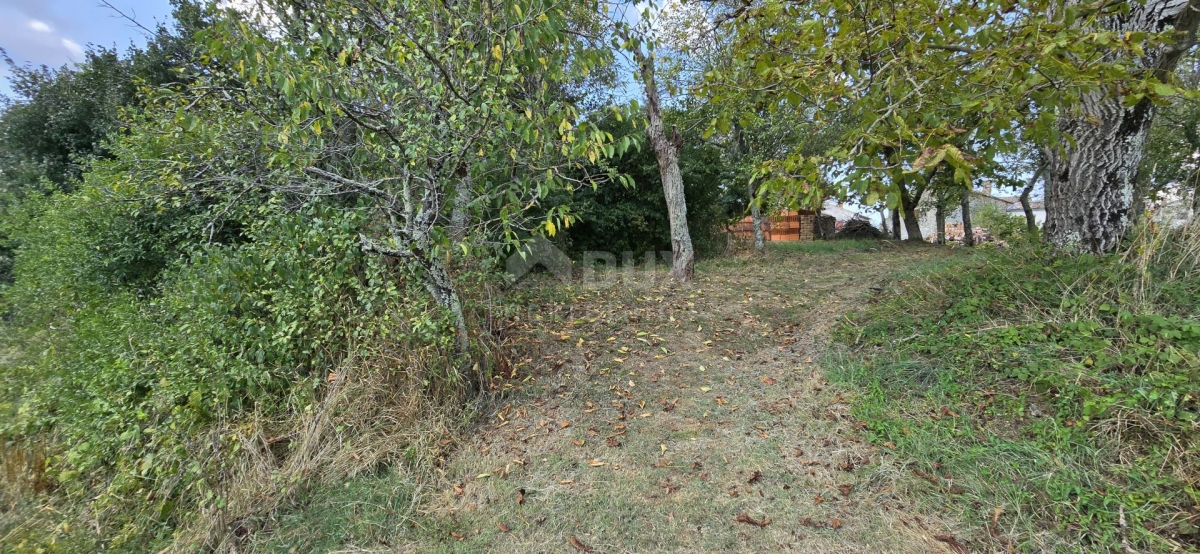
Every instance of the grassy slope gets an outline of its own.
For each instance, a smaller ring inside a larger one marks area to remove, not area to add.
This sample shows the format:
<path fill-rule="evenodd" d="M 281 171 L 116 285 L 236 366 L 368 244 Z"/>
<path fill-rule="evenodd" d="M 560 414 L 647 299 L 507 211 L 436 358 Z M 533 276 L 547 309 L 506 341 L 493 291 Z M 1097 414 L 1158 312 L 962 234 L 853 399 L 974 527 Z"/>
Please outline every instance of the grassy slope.
<path fill-rule="evenodd" d="M 1200 325 L 1196 323 L 1198 282 L 1188 268 L 1196 264 L 1184 241 L 1148 246 L 1139 243 L 1131 250 L 1147 260 L 1157 247 L 1157 259 L 1139 267 L 1136 258 L 1062 259 L 1022 250 L 990 256 L 957 270 L 926 275 L 884 292 L 880 301 L 841 329 L 838 342 L 847 345 L 826 357 L 827 376 L 855 393 L 853 415 L 867 423 L 872 440 L 898 452 L 918 478 L 905 493 L 967 525 L 971 532 L 963 538 L 972 551 L 1092 552 L 1124 551 L 1153 552 L 1193 551 L 1197 547 L 1195 392 Z"/>
<path fill-rule="evenodd" d="M 1075 266 L 1032 268 L 1038 258 L 998 259 L 969 251 L 868 243 L 775 244 L 764 260 L 750 255 L 702 263 L 697 283 L 682 287 L 669 283 L 662 271 L 572 283 L 538 282 L 522 287 L 526 309 L 513 326 L 514 337 L 529 347 L 477 425 L 437 470 L 440 477 L 421 486 L 384 474 L 320 490 L 278 517 L 275 532 L 256 539 L 259 551 L 572 551 L 573 541 L 599 552 L 692 551 L 912 552 L 1172 550 L 1187 547 L 1158 518 L 1187 499 L 1178 475 L 1156 475 L 1154 452 L 1104 432 L 1113 418 L 1082 424 L 1076 401 L 1086 391 L 1065 386 L 1061 376 L 1089 366 L 1077 350 L 1093 344 L 1091 327 L 1070 326 L 1096 311 L 1070 311 L 1075 291 L 1095 295 L 1104 274 Z M 1052 324 L 1054 341 L 1008 343 L 1016 326 Z M 1105 339 L 1108 351 L 1122 351 L 1121 342 Z"/>
<path fill-rule="evenodd" d="M 443 479 L 420 490 L 386 476 L 351 481 L 341 490 L 324 489 L 277 518 L 275 533 L 256 539 L 261 551 L 360 549 L 470 552 L 485 549 L 515 552 L 571 550 L 571 537 L 598 551 L 717 550 L 764 551 L 792 548 L 801 551 L 924 552 L 951 551 L 944 539 L 957 533 L 957 523 L 924 510 L 900 492 L 914 479 L 891 452 L 871 445 L 851 411 L 847 392 L 828 383 L 819 365 L 835 323 L 898 273 L 919 273 L 970 256 L 926 247 L 879 247 L 869 243 L 844 243 L 833 246 L 785 245 L 761 260 L 754 257 L 720 259 L 700 265 L 696 284 L 681 287 L 668 282 L 664 272 L 621 277 L 619 282 L 544 283 L 525 288 L 529 309 L 516 326 L 520 337 L 538 349 L 516 363 L 504 393 L 488 406 L 476 429 L 443 464 Z M 413 518 L 405 514 L 415 495 L 418 508 Z"/>

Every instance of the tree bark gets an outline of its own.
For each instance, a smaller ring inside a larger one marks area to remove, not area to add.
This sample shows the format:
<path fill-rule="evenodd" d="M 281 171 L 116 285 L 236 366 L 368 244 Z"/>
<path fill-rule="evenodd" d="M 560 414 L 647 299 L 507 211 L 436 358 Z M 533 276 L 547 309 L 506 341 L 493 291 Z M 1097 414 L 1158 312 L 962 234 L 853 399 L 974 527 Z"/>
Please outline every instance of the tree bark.
<path fill-rule="evenodd" d="M 1074 139 L 1060 148 L 1053 146 L 1045 148 L 1050 171 L 1047 176 L 1045 201 L 1047 216 L 1044 232 L 1049 242 L 1065 250 L 1098 253 L 1110 252 L 1116 249 L 1132 224 L 1135 180 L 1155 111 L 1152 101 L 1145 99 L 1132 106 L 1124 106 L 1121 96 L 1107 90 L 1087 93 L 1081 99 L 1081 114 L 1060 118 L 1059 130 Z M 1200 21 L 1200 0 L 1147 0 L 1144 4 L 1133 2 L 1127 15 L 1110 18 L 1105 24 L 1108 30 L 1119 32 L 1158 32 L 1170 26 L 1180 35 L 1175 44 L 1148 50 L 1144 56 L 1134 62 L 1131 72 L 1154 75 L 1165 81 L 1184 53 L 1194 44 L 1196 29 Z M 1068 4 L 1083 4 L 1085 0 L 1069 0 Z"/>
<path fill-rule="evenodd" d="M 892 234 L 895 240 L 901 240 L 901 224 L 900 209 L 896 208 L 891 209 L 892 229 Z"/>
<path fill-rule="evenodd" d="M 881 230 L 885 236 L 890 234 L 889 221 L 888 223 L 889 215 L 887 208 L 880 208 L 881 220 Z"/>
<path fill-rule="evenodd" d="M 1027 225 L 1027 231 L 1031 237 L 1035 237 L 1038 231 L 1036 218 L 1030 203 L 1030 195 L 1037 182 L 1046 169 L 1046 164 L 1041 164 L 1037 169 L 1022 191 L 1020 198 L 1020 202 L 1023 209 Z"/>
<path fill-rule="evenodd" d="M 748 193 L 750 197 L 750 208 L 752 221 L 754 228 L 754 246 L 757 252 L 763 252 L 765 248 L 765 240 L 763 228 L 763 220 L 760 208 L 756 200 L 756 187 L 752 184 L 748 184 Z"/>
<path fill-rule="evenodd" d="M 455 195 L 449 225 L 449 232 L 453 242 L 460 242 L 468 236 L 469 212 L 470 205 L 473 200 L 472 195 L 471 181 L 469 176 L 461 176 L 455 187 Z"/>
<path fill-rule="evenodd" d="M 694 276 L 694 251 L 687 222 L 687 210 L 682 177 L 679 165 L 679 150 L 682 145 L 682 138 L 676 128 L 668 138 L 662 118 L 661 105 L 655 77 L 655 63 L 653 57 L 637 51 L 637 55 L 646 99 L 646 111 L 649 123 L 646 132 L 654 150 L 659 167 L 669 218 L 673 259 L 671 276 L 679 282 L 690 282 Z"/>
<path fill-rule="evenodd" d="M 961 204 L 961 210 L 964 233 L 964 245 L 971 247 L 975 246 L 973 227 L 970 216 L 970 198 L 972 190 L 968 188 L 962 193 Z"/>
<path fill-rule="evenodd" d="M 747 186 L 748 200 L 754 232 L 754 248 L 761 253 L 765 248 L 765 241 L 761 208 L 757 200 L 757 187 L 752 179 L 747 179 Z M 733 128 L 735 136 L 735 144 L 737 159 L 737 163 L 741 163 L 748 151 L 744 131 L 739 123 L 735 123 Z"/>
<path fill-rule="evenodd" d="M 936 205 L 935 220 L 936 230 L 935 243 L 943 246 L 946 242 L 945 227 L 945 203 L 943 199 L 939 199 Z"/>

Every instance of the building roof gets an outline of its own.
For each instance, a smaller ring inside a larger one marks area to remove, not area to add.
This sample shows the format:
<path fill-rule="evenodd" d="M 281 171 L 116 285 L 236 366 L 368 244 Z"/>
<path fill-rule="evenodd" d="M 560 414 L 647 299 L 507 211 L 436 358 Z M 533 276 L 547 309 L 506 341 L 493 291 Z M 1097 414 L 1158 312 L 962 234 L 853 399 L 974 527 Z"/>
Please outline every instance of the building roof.
<path fill-rule="evenodd" d="M 847 209 L 843 206 L 834 204 L 825 204 L 823 207 L 822 214 L 828 216 L 834 217 L 837 221 L 848 221 L 854 219 L 863 217 L 860 213 Z"/>

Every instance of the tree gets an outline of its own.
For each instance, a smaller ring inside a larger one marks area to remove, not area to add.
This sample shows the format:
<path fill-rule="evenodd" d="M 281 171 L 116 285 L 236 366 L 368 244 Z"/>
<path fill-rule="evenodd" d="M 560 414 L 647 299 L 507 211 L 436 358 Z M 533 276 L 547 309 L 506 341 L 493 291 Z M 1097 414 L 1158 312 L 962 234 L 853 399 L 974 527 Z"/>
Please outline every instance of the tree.
<path fill-rule="evenodd" d="M 1093 162 L 1074 153 L 1107 151 L 1125 168 L 1126 150 L 1140 152 L 1141 134 L 1131 135 L 1132 141 L 1101 140 L 1120 118 L 1111 119 L 1107 127 L 1084 125 L 1107 112 L 1137 115 L 1127 122 L 1138 128 L 1156 103 L 1177 93 L 1168 84 L 1170 70 L 1190 41 L 1194 12 L 1184 10 L 1184 0 L 1154 0 L 1131 8 L 1129 2 L 1056 2 L 1048 0 L 917 1 L 898 9 L 887 3 L 767 0 L 733 8 L 728 18 L 737 37 L 735 53 L 745 71 L 714 72 L 708 82 L 716 94 L 742 98 L 772 98 L 821 107 L 819 117 L 846 113 L 856 122 L 837 147 L 820 156 L 789 155 L 763 168 L 775 174 L 775 186 L 820 196 L 823 181 L 869 205 L 881 198 L 900 211 L 910 235 L 919 233 L 912 210 L 927 190 L 931 170 L 947 165 L 960 185 L 968 188 L 975 173 L 1032 143 L 1046 145 L 1072 144 L 1055 155 L 1060 164 L 1050 179 L 1069 179 L 1074 164 L 1093 181 L 1102 182 Z M 1072 220 L 1081 225 L 1106 202 L 1091 190 L 1062 191 L 1059 201 L 1048 196 L 1048 211 L 1081 214 Z M 1103 251 L 1115 247 L 1115 241 L 1100 241 L 1085 248 Z M 1115 212 L 1102 220 L 1123 227 Z M 842 172 L 840 179 L 820 179 L 829 172 Z M 1126 182 L 1133 171 L 1112 173 Z M 1093 217 L 1092 227 L 1109 225 Z"/>
<path fill-rule="evenodd" d="M 1119 92 L 1116 87 L 1098 87 L 1080 95 L 1078 110 L 1061 118 L 1057 129 L 1070 139 L 1063 148 L 1051 146 L 1046 149 L 1047 166 L 1045 238 L 1058 247 L 1096 253 L 1109 252 L 1117 247 L 1133 221 L 1134 184 L 1146 141 L 1154 119 L 1156 107 L 1151 97 Z M 1096 23 L 1105 30 L 1131 38 L 1170 29 L 1170 42 L 1152 45 L 1141 55 L 1128 60 L 1130 74 L 1162 87 L 1164 95 L 1171 95 L 1171 73 L 1194 42 L 1197 26 L 1200 22 L 1200 0 L 1148 0 L 1129 4 L 1126 13 L 1111 14 Z M 1065 2 L 1065 9 L 1077 8 L 1087 3 L 1077 0 Z"/>
<path fill-rule="evenodd" d="M 672 251 L 672 277 L 679 282 L 688 282 L 694 278 L 695 253 L 687 221 L 687 208 L 682 177 L 679 167 L 679 151 L 683 145 L 682 136 L 677 128 L 667 130 L 663 121 L 663 110 L 656 70 L 655 42 L 645 37 L 652 36 L 650 21 L 650 12 L 648 7 L 645 16 L 632 25 L 622 20 L 614 21 L 615 32 L 622 42 L 621 47 L 632 56 L 644 96 L 645 113 L 647 120 L 646 135 L 657 158 L 669 217 Z"/>
<path fill-rule="evenodd" d="M 164 198 L 221 198 L 231 203 L 256 190 L 287 198 L 346 198 L 346 209 L 371 208 L 373 224 L 360 235 L 360 250 L 396 260 L 410 271 L 449 318 L 462 381 L 470 387 L 476 378 L 468 318 L 449 261 L 474 249 L 516 246 L 533 234 L 553 235 L 573 220 L 565 206 L 537 208 L 550 192 L 576 183 L 569 173 L 624 150 L 631 139 L 617 139 L 583 118 L 563 92 L 570 84 L 610 62 L 611 53 L 565 31 L 580 14 L 545 0 L 517 0 L 495 4 L 448 4 L 431 0 L 339 0 L 331 2 L 284 1 L 269 3 L 270 15 L 226 11 L 201 37 L 216 66 L 193 91 L 163 99 L 160 113 L 167 114 L 160 131 L 179 135 L 181 147 L 142 163 L 141 172 L 168 175 Z"/>

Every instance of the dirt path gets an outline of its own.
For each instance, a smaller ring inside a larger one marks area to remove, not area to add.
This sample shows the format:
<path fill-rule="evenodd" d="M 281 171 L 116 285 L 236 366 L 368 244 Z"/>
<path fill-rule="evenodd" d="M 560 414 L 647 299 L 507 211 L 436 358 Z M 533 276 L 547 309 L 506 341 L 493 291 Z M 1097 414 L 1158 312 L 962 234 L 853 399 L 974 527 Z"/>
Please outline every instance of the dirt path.
<path fill-rule="evenodd" d="M 837 318 L 867 298 L 890 275 L 945 255 L 931 249 L 816 254 L 772 253 L 767 260 L 730 258 L 700 266 L 696 283 L 681 287 L 638 273 L 621 282 L 542 286 L 526 320 L 525 339 L 543 345 L 540 354 L 518 363 L 507 386 L 513 389 L 446 463 L 444 489 L 427 493 L 429 511 L 420 526 L 418 551 L 599 552 L 697 551 L 904 552 L 954 552 L 939 539 L 948 523 L 920 513 L 893 492 L 891 479 L 905 474 L 887 454 L 862 439 L 842 393 L 824 381 L 818 363 Z"/>

